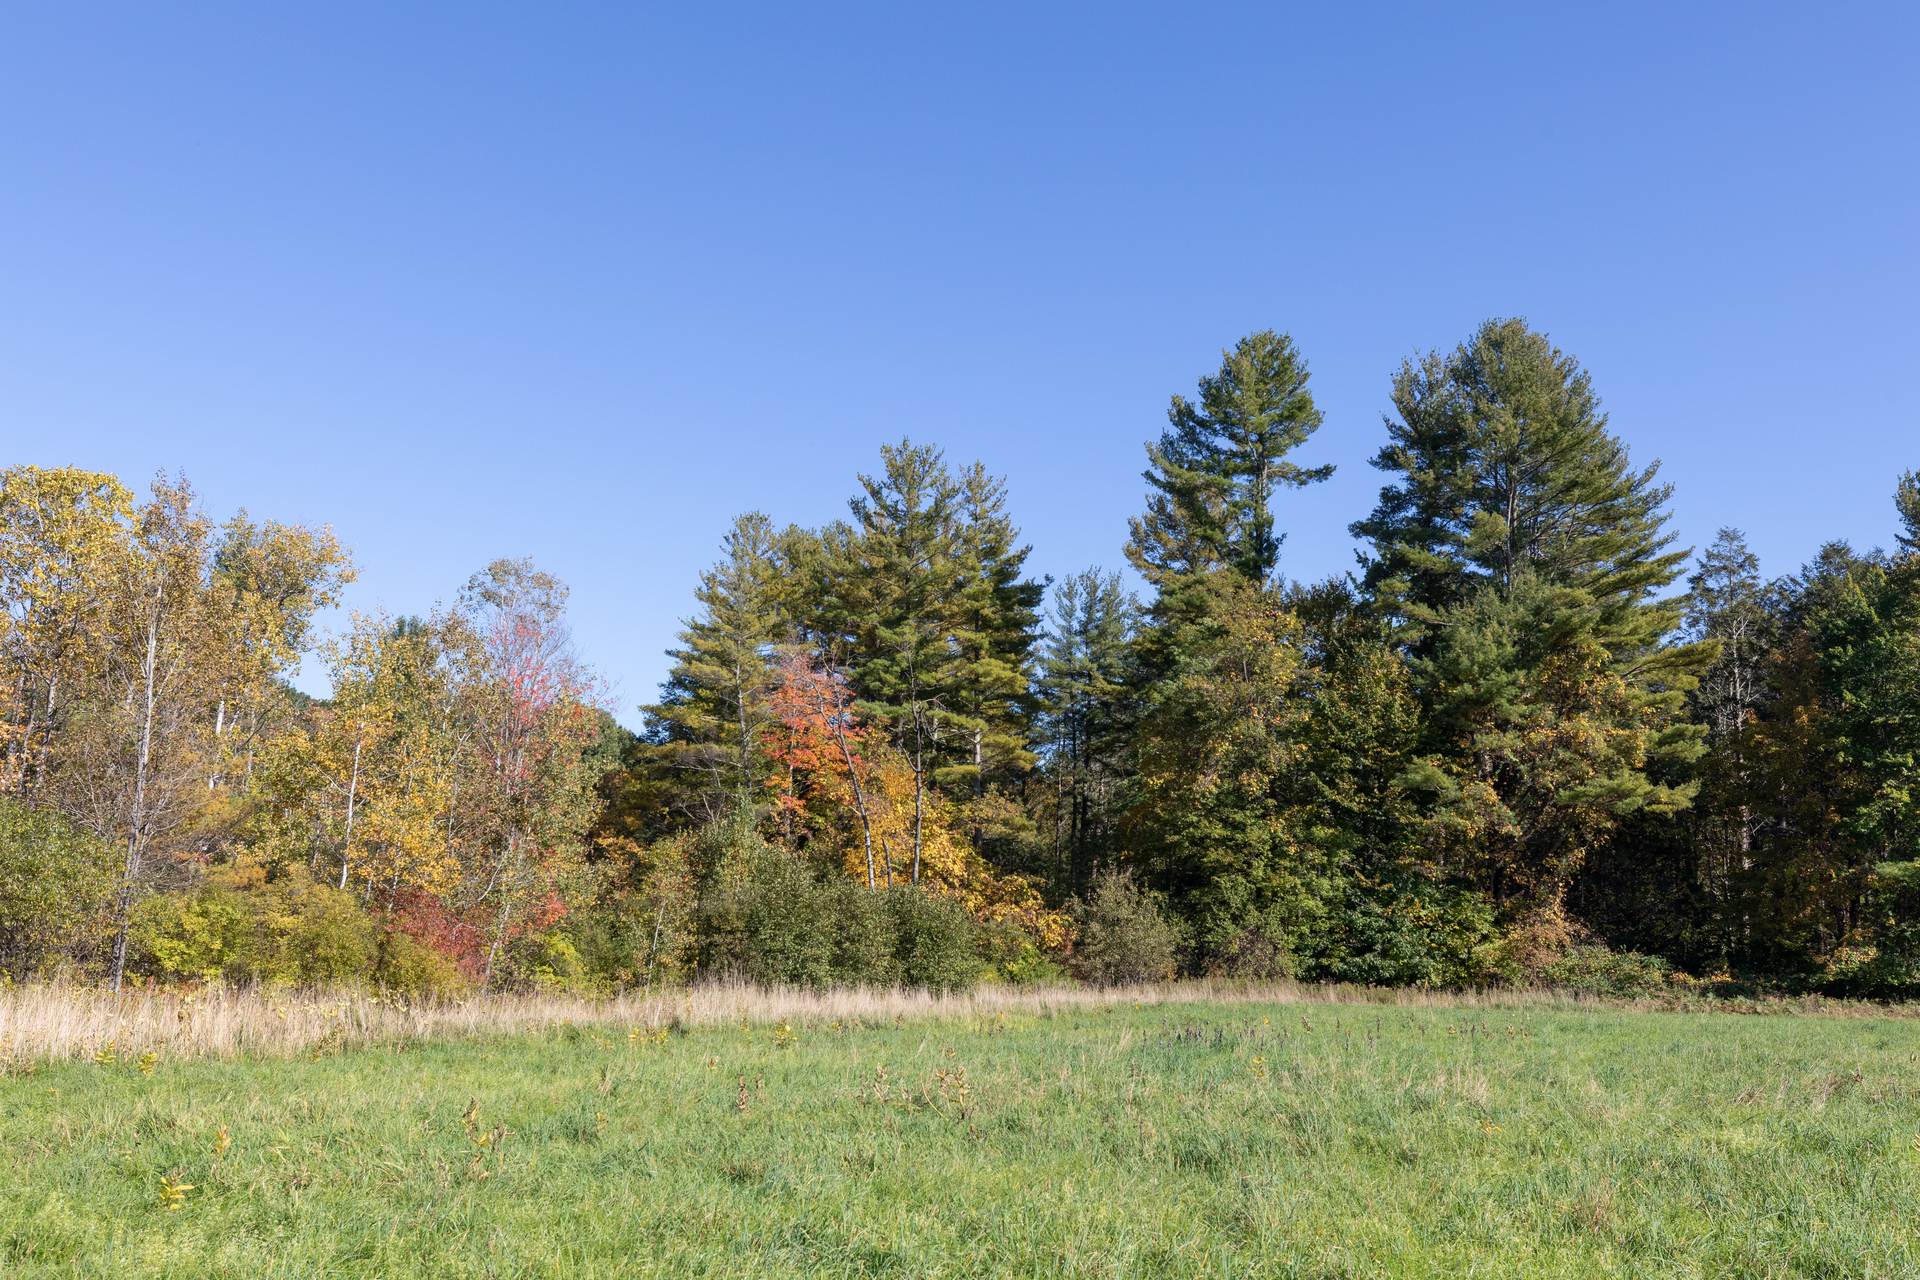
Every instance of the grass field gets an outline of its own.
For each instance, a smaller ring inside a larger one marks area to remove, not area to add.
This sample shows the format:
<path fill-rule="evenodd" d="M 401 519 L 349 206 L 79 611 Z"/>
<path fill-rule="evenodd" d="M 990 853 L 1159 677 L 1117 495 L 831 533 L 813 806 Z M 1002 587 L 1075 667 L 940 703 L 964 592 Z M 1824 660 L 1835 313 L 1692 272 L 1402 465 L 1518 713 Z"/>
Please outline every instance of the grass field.
<path fill-rule="evenodd" d="M 460 1039 L 238 1059 L 67 1060 L 0 1081 L 6 1166 L 0 1204 L 0 1275 L 201 1276 L 1920 1276 L 1920 1022 L 1894 1019 L 1638 1012 L 1547 1003 L 1452 1008 L 1288 1003 L 1024 1003 L 1000 1013 L 984 997 L 969 1015 L 790 1017 L 785 1025 L 706 1022 L 688 1030 L 580 1023 Z"/>

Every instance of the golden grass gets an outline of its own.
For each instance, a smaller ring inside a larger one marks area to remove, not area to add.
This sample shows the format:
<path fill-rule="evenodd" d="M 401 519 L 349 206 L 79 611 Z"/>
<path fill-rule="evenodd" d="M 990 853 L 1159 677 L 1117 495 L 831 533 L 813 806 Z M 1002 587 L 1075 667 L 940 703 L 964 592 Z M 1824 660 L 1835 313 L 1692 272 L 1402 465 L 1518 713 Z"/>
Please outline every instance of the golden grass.
<path fill-rule="evenodd" d="M 570 1026 L 635 1032 L 674 1026 L 864 1023 L 988 1016 L 1001 1012 L 1046 1015 L 1113 1006 L 1151 1006 L 1205 1003 L 1352 1004 L 1444 1008 L 1600 1007 L 1622 1010 L 1761 1011 L 1849 1016 L 1904 1016 L 1907 1008 L 1818 999 L 1734 1003 L 1710 1000 L 1602 1001 L 1549 991 L 1507 989 L 1477 992 L 1444 992 L 1198 979 L 1120 988 L 1057 985 L 1026 987 L 987 986 L 963 995 L 912 989 L 844 988 L 824 991 L 732 983 L 605 997 L 556 993 L 501 994 L 446 1001 L 410 1001 L 362 991 L 212 986 L 190 991 L 148 988 L 115 995 L 97 987 L 52 983 L 0 988 L 0 1073 L 47 1061 L 82 1058 L 128 1062 L 195 1057 L 276 1057 L 373 1045 L 520 1034 Z"/>

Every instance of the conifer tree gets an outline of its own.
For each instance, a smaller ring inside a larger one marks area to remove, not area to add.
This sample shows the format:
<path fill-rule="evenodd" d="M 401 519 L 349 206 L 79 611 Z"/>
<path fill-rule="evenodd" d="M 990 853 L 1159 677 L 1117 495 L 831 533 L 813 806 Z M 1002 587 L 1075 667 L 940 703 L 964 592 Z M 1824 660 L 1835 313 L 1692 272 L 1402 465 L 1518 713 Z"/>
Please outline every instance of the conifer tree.
<path fill-rule="evenodd" d="M 780 647 L 792 639 L 793 628 L 788 616 L 790 582 L 783 570 L 784 539 L 766 515 L 756 511 L 738 517 L 722 541 L 722 558 L 702 574 L 696 597 L 703 609 L 681 632 L 682 648 L 668 652 L 675 661 L 659 703 L 645 709 L 663 739 L 662 754 L 679 771 L 691 771 L 703 780 L 692 792 L 704 819 L 715 822 L 742 796 L 754 794 L 768 767 L 760 747 L 761 735 L 775 718 L 770 706 Z"/>
<path fill-rule="evenodd" d="M 1747 760 L 1748 729 L 1772 693 L 1769 664 L 1780 639 L 1779 617 L 1758 572 L 1759 564 L 1739 530 L 1722 528 L 1691 576 L 1687 626 L 1696 639 L 1718 643 L 1718 653 L 1689 697 L 1695 719 L 1707 728 L 1712 751 L 1698 768 L 1705 801 L 1694 825 L 1699 842 L 1698 879 L 1708 892 L 1724 900 L 1738 875 L 1749 866 L 1758 819 L 1750 799 L 1752 768 Z"/>
<path fill-rule="evenodd" d="M 1691 589 L 1686 622 L 1695 638 L 1719 642 L 1718 655 L 1704 673 L 1691 699 L 1700 720 L 1709 726 L 1716 741 L 1731 739 L 1760 705 L 1765 695 L 1763 664 L 1778 635 L 1778 621 L 1759 574 L 1759 562 L 1747 546 L 1742 531 L 1722 527 L 1712 545 L 1700 557 L 1698 570 L 1687 580 Z"/>
<path fill-rule="evenodd" d="M 1687 552 L 1671 550 L 1663 509 L 1671 489 L 1654 484 L 1657 465 L 1635 472 L 1624 444 L 1610 433 L 1587 373 L 1519 320 L 1493 320 L 1452 353 L 1404 365 L 1393 386 L 1399 417 L 1374 465 L 1399 476 L 1353 533 L 1374 543 L 1365 579 L 1381 612 L 1402 622 L 1427 712 L 1425 761 L 1408 772 L 1408 782 L 1429 796 L 1432 839 L 1453 850 L 1453 870 L 1464 870 L 1508 906 L 1510 916 L 1556 921 L 1568 879 L 1622 813 L 1685 807 L 1692 788 L 1655 781 L 1647 771 L 1653 760 L 1697 758 L 1702 729 L 1679 722 L 1683 695 L 1715 653 L 1714 644 L 1667 645 L 1681 618 L 1681 602 L 1654 595 L 1677 577 Z"/>
<path fill-rule="evenodd" d="M 1034 730 L 1035 705 L 1030 685 L 1046 583 L 1024 578 L 1024 564 L 1030 548 L 1017 545 L 1019 535 L 1007 512 L 1005 481 L 990 476 L 977 461 L 959 476 L 961 516 L 959 564 L 960 578 L 955 592 L 953 630 L 957 661 L 951 705 L 964 723 L 971 758 L 942 774 L 968 782 L 975 797 L 983 794 L 988 772 L 996 766 L 1009 773 L 1024 772 L 1037 759 L 1029 746 Z"/>
<path fill-rule="evenodd" d="M 1125 738 L 1130 729 L 1130 646 L 1141 620 L 1139 601 L 1124 589 L 1119 572 L 1103 573 L 1097 567 L 1065 579 L 1056 586 L 1039 683 L 1049 773 L 1058 791 L 1057 838 L 1066 844 L 1066 879 L 1077 888 L 1089 880 L 1110 836 L 1118 788 L 1124 776 Z"/>
<path fill-rule="evenodd" d="M 1908 470 L 1899 477 L 1895 495 L 1895 505 L 1902 524 L 1902 532 L 1897 535 L 1897 544 L 1903 554 L 1920 554 L 1920 472 Z"/>
<path fill-rule="evenodd" d="M 1276 568 L 1285 534 L 1275 532 L 1271 504 L 1277 491 L 1325 480 L 1333 473 L 1332 465 L 1306 470 L 1286 458 L 1319 428 L 1322 419 L 1307 388 L 1309 370 L 1289 336 L 1266 330 L 1242 338 L 1223 358 L 1219 373 L 1200 379 L 1198 405 L 1176 394 L 1169 410 L 1170 428 L 1147 446 L 1150 467 L 1143 475 L 1152 489 L 1146 514 L 1130 521 L 1128 559 L 1162 593 L 1183 577 L 1224 567 L 1255 584 L 1265 584 Z"/>
<path fill-rule="evenodd" d="M 865 494 L 849 502 L 856 525 L 830 555 L 818 617 L 831 638 L 827 648 L 844 647 L 862 714 L 883 718 L 913 767 L 915 803 L 911 879 L 919 882 L 929 775 L 942 740 L 965 728 L 951 703 L 960 664 L 951 637 L 955 598 L 966 577 L 961 535 L 963 492 L 946 467 L 942 450 L 903 440 L 899 446 L 882 445 L 883 473 L 858 476 Z"/>
<path fill-rule="evenodd" d="M 1490 320 L 1454 352 L 1407 362 L 1395 377 L 1392 397 L 1399 419 L 1387 422 L 1390 439 L 1371 464 L 1399 478 L 1383 489 L 1374 513 L 1350 527 L 1354 536 L 1373 543 L 1364 581 L 1382 608 L 1412 623 L 1415 635 L 1432 635 L 1444 611 L 1489 585 L 1508 595 L 1523 571 L 1546 583 L 1585 592 L 1605 615 L 1610 644 L 1625 649 L 1650 645 L 1678 620 L 1672 605 L 1649 605 L 1649 593 L 1672 582 L 1689 553 L 1667 550 L 1677 536 L 1664 530 L 1671 487 L 1655 484 L 1659 463 L 1635 473 L 1623 442 L 1609 433 L 1589 376 L 1577 363 L 1519 320 Z"/>

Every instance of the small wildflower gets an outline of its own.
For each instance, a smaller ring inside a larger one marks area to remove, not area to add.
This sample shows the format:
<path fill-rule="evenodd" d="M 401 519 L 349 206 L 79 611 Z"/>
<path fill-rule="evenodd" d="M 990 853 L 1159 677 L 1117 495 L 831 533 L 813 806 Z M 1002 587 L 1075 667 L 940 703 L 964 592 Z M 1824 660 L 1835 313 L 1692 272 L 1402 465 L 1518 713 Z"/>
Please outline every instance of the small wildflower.
<path fill-rule="evenodd" d="M 187 1184 L 178 1180 L 182 1172 L 176 1169 L 173 1173 L 163 1177 L 160 1190 L 162 1207 L 170 1211 L 177 1209 L 184 1203 L 187 1192 L 195 1189 L 193 1184 Z"/>

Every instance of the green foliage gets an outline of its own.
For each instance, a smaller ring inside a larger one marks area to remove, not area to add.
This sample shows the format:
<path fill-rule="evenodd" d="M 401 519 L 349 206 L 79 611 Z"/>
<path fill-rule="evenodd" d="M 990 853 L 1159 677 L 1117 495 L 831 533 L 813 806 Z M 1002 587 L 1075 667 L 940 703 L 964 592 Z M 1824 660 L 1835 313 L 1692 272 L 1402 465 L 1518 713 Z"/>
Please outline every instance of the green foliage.
<path fill-rule="evenodd" d="M 793 636 L 794 582 L 787 574 L 795 532 L 781 535 L 766 515 L 756 511 L 737 518 L 723 541 L 723 557 L 702 575 L 695 595 L 702 611 L 680 635 L 681 647 L 668 653 L 675 660 L 659 704 L 645 708 L 656 736 L 650 762 L 669 770 L 681 783 L 680 807 L 710 822 L 723 814 L 734 798 L 757 787 L 768 771 L 760 739 L 774 719 L 769 709 L 776 650 Z"/>
<path fill-rule="evenodd" d="M 1484 894 L 1460 884 L 1437 881 L 1415 871 L 1401 870 L 1376 881 L 1357 874 L 1343 886 L 1344 892 L 1322 931 L 1309 940 L 1310 949 L 1300 968 L 1304 978 L 1372 986 L 1424 986 L 1434 988 L 1456 988 L 1484 983 L 1494 977 L 1498 936 L 1494 903 Z"/>
<path fill-rule="evenodd" d="M 1285 457 L 1317 431 L 1322 419 L 1306 386 L 1310 376 L 1304 360 L 1289 337 L 1267 329 L 1244 337 L 1223 358 L 1219 373 L 1200 379 L 1198 406 L 1175 394 L 1169 412 L 1170 429 L 1146 446 L 1150 465 L 1144 476 L 1152 490 L 1145 515 L 1131 520 L 1127 557 L 1164 595 L 1194 575 L 1225 568 L 1251 584 L 1266 585 L 1276 566 L 1284 533 L 1275 533 L 1271 502 L 1277 490 L 1327 480 L 1333 466 L 1305 470 Z"/>
<path fill-rule="evenodd" d="M 1920 554 L 1920 472 L 1910 470 L 1902 473 L 1896 486 L 1895 505 L 1903 527 L 1897 538 L 1897 544 L 1901 552 L 1908 555 Z"/>
<path fill-rule="evenodd" d="M 814 987 L 842 984 L 895 985 L 967 991 L 979 981 L 982 972 L 973 923 L 957 902 L 915 886 L 869 889 L 834 868 L 816 869 L 801 858 L 762 840 L 746 815 L 740 814 L 705 829 L 694 842 L 694 865 L 705 868 L 695 916 L 700 974 Z"/>
<path fill-rule="evenodd" d="M 978 929 L 978 944 L 980 956 L 986 967 L 984 976 L 1020 986 L 1068 980 L 1070 971 L 1040 949 L 1025 931 L 1009 923 L 1002 922 Z"/>
<path fill-rule="evenodd" d="M 0 969 L 16 980 L 66 960 L 92 958 L 109 927 L 109 910 L 121 858 L 121 852 L 78 830 L 48 806 L 33 808 L 12 797 L 0 797 Z"/>
<path fill-rule="evenodd" d="M 1118 802 L 1126 774 L 1134 695 L 1128 685 L 1132 675 L 1132 646 L 1142 618 L 1138 600 L 1123 588 L 1120 574 L 1091 569 L 1057 583 L 1043 655 L 1043 675 L 1038 683 L 1046 775 L 1054 788 L 1054 811 L 1049 815 L 1058 843 L 1066 849 L 1066 865 L 1053 868 L 1055 879 L 1075 887 L 1086 884 L 1096 860 L 1111 853 L 1117 833 Z"/>
<path fill-rule="evenodd" d="M 441 998 L 464 994 L 472 984 L 462 977 L 453 962 L 441 953 L 420 943 L 399 929 L 389 928 L 378 932 L 375 963 L 372 975 L 373 984 L 384 989 L 424 998 Z"/>
<path fill-rule="evenodd" d="M 894 954 L 903 983 L 908 986 L 962 992 L 973 989 L 981 977 L 974 926 L 961 905 L 949 898 L 905 887 L 885 891 L 896 938 Z M 874 892 L 855 885 L 852 892 L 857 895 Z"/>
<path fill-rule="evenodd" d="M 1655 485 L 1656 465 L 1634 473 L 1624 443 L 1610 434 L 1589 377 L 1576 361 L 1517 319 L 1489 320 L 1454 352 L 1405 362 L 1394 381 L 1390 440 L 1372 464 L 1401 478 L 1384 489 L 1373 515 L 1352 525 L 1353 534 L 1374 544 L 1365 583 L 1384 607 L 1422 630 L 1441 623 L 1446 609 L 1466 602 L 1486 582 L 1510 591 L 1524 568 L 1549 583 L 1581 589 L 1605 615 L 1609 649 L 1648 648 L 1678 621 L 1670 606 L 1648 606 L 1646 595 L 1673 580 L 1688 553 L 1667 551 L 1675 536 L 1663 530 L 1670 487 Z"/>
<path fill-rule="evenodd" d="M 244 897 L 224 889 L 208 888 L 196 893 L 159 894 L 145 900 L 135 909 L 130 946 L 145 961 L 140 967 L 160 979 L 214 979 L 231 970 L 236 976 L 245 972 L 252 957 L 255 917 Z"/>
<path fill-rule="evenodd" d="M 1920 555 L 1909 555 L 1889 565 L 1869 561 L 1847 576 L 1835 599 L 1812 613 L 1811 627 L 1828 687 L 1839 694 L 1828 725 L 1829 741 L 1840 762 L 1861 772 L 1867 793 L 1848 818 L 1849 831 L 1873 860 L 1920 858 Z"/>
<path fill-rule="evenodd" d="M 1574 946 L 1540 970 L 1538 980 L 1549 986 L 1575 992 L 1618 998 L 1629 998 L 1660 994 L 1671 989 L 1673 967 L 1664 959 L 1630 952 L 1618 953 L 1601 946 Z"/>
<path fill-rule="evenodd" d="M 1078 939 L 1071 962 L 1078 976 L 1100 985 L 1120 985 L 1168 980 L 1177 968 L 1176 952 L 1184 940 L 1180 924 L 1165 909 L 1155 894 L 1137 887 L 1126 872 L 1109 872 L 1096 876 L 1085 899 L 1074 899 L 1068 906 L 1078 925 Z"/>
<path fill-rule="evenodd" d="M 161 980 L 226 978 L 232 981 L 256 980 L 312 984 L 351 984 L 363 981 L 376 969 L 376 925 L 351 894 L 313 881 L 297 867 L 277 881 L 236 887 L 212 882 L 197 890 L 156 895 L 139 904 L 133 930 L 134 948 L 146 973 Z"/>

